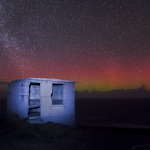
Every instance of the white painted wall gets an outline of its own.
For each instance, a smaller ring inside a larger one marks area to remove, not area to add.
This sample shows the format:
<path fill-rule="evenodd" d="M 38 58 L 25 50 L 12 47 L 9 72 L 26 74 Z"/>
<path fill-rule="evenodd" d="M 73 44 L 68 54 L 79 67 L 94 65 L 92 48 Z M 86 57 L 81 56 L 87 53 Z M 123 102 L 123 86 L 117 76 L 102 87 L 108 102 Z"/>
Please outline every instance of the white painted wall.
<path fill-rule="evenodd" d="M 22 118 L 27 118 L 28 116 L 28 95 L 29 91 L 28 93 L 29 87 L 23 83 L 25 82 L 23 81 L 20 81 L 16 82 L 12 82 L 8 84 L 7 105 L 7 111 L 11 113 L 15 113 L 17 114 Z"/>

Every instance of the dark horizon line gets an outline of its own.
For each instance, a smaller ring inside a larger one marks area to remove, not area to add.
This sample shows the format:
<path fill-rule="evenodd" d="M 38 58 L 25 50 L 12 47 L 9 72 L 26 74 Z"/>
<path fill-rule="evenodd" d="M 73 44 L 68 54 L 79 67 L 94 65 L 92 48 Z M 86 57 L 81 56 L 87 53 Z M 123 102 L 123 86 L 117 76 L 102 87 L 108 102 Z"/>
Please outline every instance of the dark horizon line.
<path fill-rule="evenodd" d="M 115 89 L 106 91 L 97 90 L 93 90 L 91 91 L 85 90 L 81 92 L 81 91 L 76 90 L 74 91 L 83 93 L 86 92 L 84 93 L 88 92 L 90 93 L 94 92 L 98 92 L 105 93 L 111 91 L 120 91 L 118 90 L 122 91 L 133 90 L 137 90 L 150 91 L 150 90 L 146 89 L 145 90 L 145 85 L 142 85 L 142 86 L 136 89 L 121 89 L 123 88 L 119 89 Z"/>

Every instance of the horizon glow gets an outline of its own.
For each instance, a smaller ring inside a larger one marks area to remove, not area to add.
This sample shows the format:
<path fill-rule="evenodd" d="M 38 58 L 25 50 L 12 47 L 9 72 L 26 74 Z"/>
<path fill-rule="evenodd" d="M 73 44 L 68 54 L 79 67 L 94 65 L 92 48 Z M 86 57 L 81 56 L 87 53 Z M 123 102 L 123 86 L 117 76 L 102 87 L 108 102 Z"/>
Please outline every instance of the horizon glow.
<path fill-rule="evenodd" d="M 0 36 L 0 82 L 5 80 L 9 81 L 22 78 L 27 78 L 31 77 L 36 78 L 53 78 L 67 80 L 77 81 L 76 86 L 76 90 L 82 92 L 86 90 L 90 91 L 107 91 L 115 89 L 137 89 L 144 85 L 146 89 L 150 90 L 150 31 L 149 8 L 148 2 L 140 0 L 138 2 L 133 0 L 132 3 L 125 0 L 121 1 L 110 0 L 106 2 L 98 1 L 92 1 L 88 0 L 84 2 L 78 2 L 74 0 L 68 1 L 42 1 L 19 1 L 15 0 L 12 2 L 9 0 L 0 2 L 0 19 L 1 17 L 0 28 L 1 31 Z"/>

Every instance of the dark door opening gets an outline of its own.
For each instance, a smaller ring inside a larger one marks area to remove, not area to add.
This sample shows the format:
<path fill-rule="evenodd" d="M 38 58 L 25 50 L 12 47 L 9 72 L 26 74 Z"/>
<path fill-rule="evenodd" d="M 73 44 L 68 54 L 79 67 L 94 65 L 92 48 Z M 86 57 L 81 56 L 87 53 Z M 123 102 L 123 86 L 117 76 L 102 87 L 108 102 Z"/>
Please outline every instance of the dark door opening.
<path fill-rule="evenodd" d="M 28 112 L 28 117 L 31 118 L 40 118 L 40 83 L 30 83 L 29 88 L 29 105 L 28 103 L 29 107 Z"/>

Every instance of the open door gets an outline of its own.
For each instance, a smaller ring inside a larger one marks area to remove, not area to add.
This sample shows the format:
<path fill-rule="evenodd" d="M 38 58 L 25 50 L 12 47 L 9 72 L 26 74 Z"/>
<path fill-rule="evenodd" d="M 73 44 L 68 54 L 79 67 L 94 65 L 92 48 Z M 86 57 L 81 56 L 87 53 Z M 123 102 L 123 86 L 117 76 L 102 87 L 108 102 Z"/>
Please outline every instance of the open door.
<path fill-rule="evenodd" d="M 32 119 L 36 118 L 40 118 L 40 111 L 41 113 L 40 106 L 40 83 L 30 83 L 29 90 L 29 102 L 28 106 L 29 104 L 28 114 L 28 118 Z"/>

